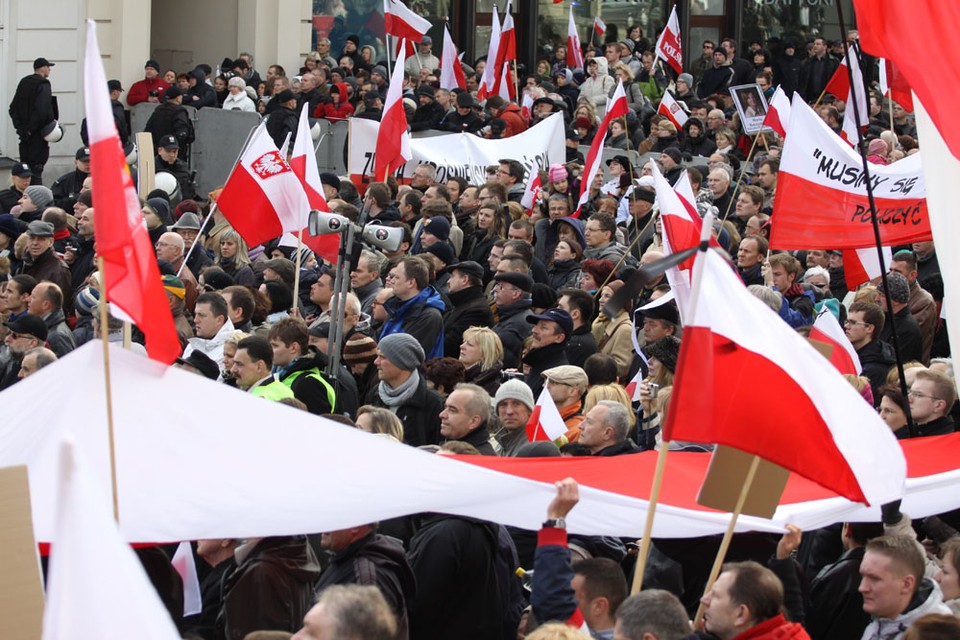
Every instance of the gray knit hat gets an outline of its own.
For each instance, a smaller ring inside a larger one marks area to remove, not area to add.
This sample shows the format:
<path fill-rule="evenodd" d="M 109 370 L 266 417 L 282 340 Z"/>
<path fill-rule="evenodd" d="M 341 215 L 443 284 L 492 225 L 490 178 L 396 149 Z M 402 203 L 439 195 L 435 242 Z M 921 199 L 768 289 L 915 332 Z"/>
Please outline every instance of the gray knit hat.
<path fill-rule="evenodd" d="M 417 369 L 422 365 L 425 359 L 425 353 L 419 342 L 409 334 L 397 333 L 386 336 L 376 346 L 386 359 L 396 366 L 403 370 L 410 371 Z"/>
<path fill-rule="evenodd" d="M 678 76 L 678 81 L 684 81 L 691 89 L 693 88 L 694 80 L 692 75 L 688 73 L 683 73 Z"/>
<path fill-rule="evenodd" d="M 54 198 L 51 190 L 45 186 L 41 185 L 31 185 L 26 188 L 24 192 L 36 206 L 38 210 L 43 210 L 53 203 Z"/>
<path fill-rule="evenodd" d="M 509 399 L 513 399 L 523 403 L 533 411 L 535 403 L 532 391 L 526 383 L 520 380 L 512 379 L 503 383 L 499 388 L 495 396 L 494 403 L 495 407 L 505 400 Z"/>

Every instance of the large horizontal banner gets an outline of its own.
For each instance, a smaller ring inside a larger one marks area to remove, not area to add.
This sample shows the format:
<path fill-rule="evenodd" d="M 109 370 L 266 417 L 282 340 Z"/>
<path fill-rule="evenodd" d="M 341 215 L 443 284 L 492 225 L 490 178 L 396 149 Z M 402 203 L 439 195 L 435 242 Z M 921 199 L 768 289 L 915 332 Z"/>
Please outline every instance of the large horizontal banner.
<path fill-rule="evenodd" d="M 566 163 L 565 130 L 562 115 L 556 114 L 522 133 L 505 139 L 490 140 L 466 133 L 459 133 L 410 139 L 413 160 L 397 168 L 394 173 L 402 183 L 409 180 L 415 168 L 421 164 L 428 164 L 437 168 L 437 183 L 444 183 L 455 177 L 462 177 L 472 184 L 478 185 L 487 182 L 486 168 L 491 165 L 497 165 L 500 159 L 509 158 L 521 162 L 527 171 L 534 167 L 546 168 L 552 163 Z M 379 122 L 359 118 L 351 118 L 348 152 L 348 173 L 351 180 L 361 192 L 372 179 L 375 162 L 375 151 Z"/>
<path fill-rule="evenodd" d="M 875 246 L 875 239 L 861 156 L 830 129 L 812 109 L 795 96 L 781 160 L 772 222 L 770 244 L 772 248 L 790 250 L 818 248 L 853 249 Z M 918 152 L 888 166 L 871 164 L 869 174 L 875 201 L 883 246 L 905 244 L 932 239 L 926 200 L 926 190 L 920 156 Z"/>

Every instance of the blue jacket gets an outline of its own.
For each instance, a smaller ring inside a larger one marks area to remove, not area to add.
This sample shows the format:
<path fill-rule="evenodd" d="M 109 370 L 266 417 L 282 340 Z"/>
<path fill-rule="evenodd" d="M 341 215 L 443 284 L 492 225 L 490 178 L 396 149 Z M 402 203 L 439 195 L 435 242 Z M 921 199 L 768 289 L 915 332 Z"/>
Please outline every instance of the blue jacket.
<path fill-rule="evenodd" d="M 388 299 L 384 306 L 391 317 L 383 325 L 380 339 L 391 334 L 403 332 L 412 335 L 423 346 L 427 360 L 444 355 L 443 313 L 446 307 L 439 294 L 432 286 L 428 286 L 410 300 L 402 301 L 395 297 Z"/>

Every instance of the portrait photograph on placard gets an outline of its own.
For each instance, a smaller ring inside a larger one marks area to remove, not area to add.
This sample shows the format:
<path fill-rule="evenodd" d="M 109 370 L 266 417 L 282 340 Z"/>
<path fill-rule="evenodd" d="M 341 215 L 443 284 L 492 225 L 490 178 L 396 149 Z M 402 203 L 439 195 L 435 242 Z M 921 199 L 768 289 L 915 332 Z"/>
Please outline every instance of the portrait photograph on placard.
<path fill-rule="evenodd" d="M 757 83 L 730 87 L 729 91 L 742 122 L 745 133 L 752 134 L 759 133 L 763 127 L 763 123 L 767 112 L 767 104 L 762 91 Z"/>

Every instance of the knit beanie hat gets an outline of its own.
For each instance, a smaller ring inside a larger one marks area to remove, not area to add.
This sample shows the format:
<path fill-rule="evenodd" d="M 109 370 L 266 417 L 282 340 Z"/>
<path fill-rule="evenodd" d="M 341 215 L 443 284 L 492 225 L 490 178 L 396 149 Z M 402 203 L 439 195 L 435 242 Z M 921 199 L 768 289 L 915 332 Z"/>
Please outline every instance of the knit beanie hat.
<path fill-rule="evenodd" d="M 649 345 L 644 349 L 648 357 L 653 357 L 660 361 L 671 373 L 675 373 L 680 349 L 680 340 L 674 336 L 666 336 L 661 338 Z"/>
<path fill-rule="evenodd" d="M 423 226 L 423 230 L 430 233 L 440 240 L 445 241 L 449 239 L 451 226 L 449 220 L 442 216 L 433 216 Z"/>
<path fill-rule="evenodd" d="M 52 204 L 54 198 L 52 192 L 48 187 L 41 185 L 31 185 L 26 188 L 24 192 L 36 206 L 38 210 L 43 210 Z"/>
<path fill-rule="evenodd" d="M 535 402 L 532 391 L 528 385 L 521 380 L 512 379 L 503 383 L 499 388 L 495 396 L 494 402 L 494 406 L 498 406 L 502 402 L 508 399 L 516 400 L 526 405 L 532 411 L 535 405 Z"/>
<path fill-rule="evenodd" d="M 566 167 L 561 164 L 551 164 L 549 170 L 549 178 L 551 182 L 559 182 L 568 179 L 568 173 Z"/>
<path fill-rule="evenodd" d="M 376 341 L 370 337 L 361 333 L 356 332 L 345 342 L 343 350 L 343 360 L 351 369 L 357 365 L 368 365 L 376 359 L 377 345 Z"/>
<path fill-rule="evenodd" d="M 168 291 L 181 300 L 185 299 L 186 290 L 183 281 L 178 277 L 171 275 L 164 275 L 162 278 L 162 282 L 164 289 Z"/>
<path fill-rule="evenodd" d="M 90 315 L 93 309 L 99 301 L 99 291 L 90 287 L 85 287 L 78 292 L 75 297 L 75 308 L 79 314 L 86 315 Z"/>
<path fill-rule="evenodd" d="M 910 296 L 910 285 L 904 276 L 897 272 L 889 272 L 886 277 L 886 282 L 890 299 L 894 302 L 902 304 L 908 304 Z M 881 281 L 878 289 L 881 293 L 885 293 L 884 281 Z"/>
<path fill-rule="evenodd" d="M 678 77 L 678 81 L 682 81 L 686 83 L 691 89 L 693 88 L 694 80 L 692 75 L 688 73 L 681 73 Z"/>
<path fill-rule="evenodd" d="M 378 344 L 378 348 L 385 358 L 402 370 L 412 371 L 420 367 L 425 359 L 425 354 L 421 345 L 413 336 L 403 333 L 397 333 L 386 336 Z"/>

